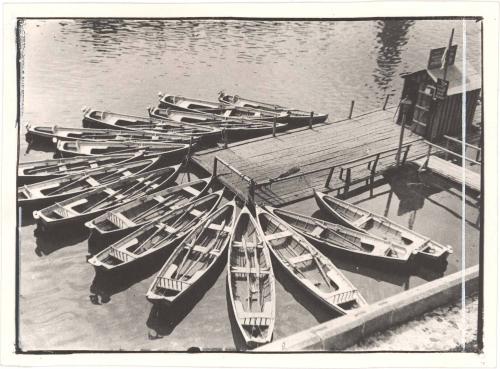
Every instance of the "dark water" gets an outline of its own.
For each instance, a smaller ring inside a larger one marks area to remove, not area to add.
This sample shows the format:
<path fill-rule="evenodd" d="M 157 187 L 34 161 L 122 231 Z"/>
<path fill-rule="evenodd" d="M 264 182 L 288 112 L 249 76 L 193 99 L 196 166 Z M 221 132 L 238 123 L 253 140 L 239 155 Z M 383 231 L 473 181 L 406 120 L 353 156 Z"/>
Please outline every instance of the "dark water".
<path fill-rule="evenodd" d="M 356 110 L 361 111 L 379 108 L 388 93 L 395 94 L 391 102 L 397 102 L 401 86 L 400 73 L 422 69 L 426 65 L 429 48 L 445 46 L 453 26 L 459 50 L 458 63 L 462 56 L 462 21 L 276 22 L 235 21 L 215 21 L 29 20 L 23 27 L 23 89 L 22 122 L 81 126 L 81 106 L 144 115 L 146 106 L 156 103 L 158 91 L 214 100 L 219 90 L 300 108 L 330 113 L 331 120 L 345 118 L 352 100 L 356 100 Z M 89 252 L 86 231 L 72 231 L 34 237 L 34 223 L 26 215 L 20 234 L 20 341 L 23 349 L 185 350 L 191 347 L 233 350 L 241 345 L 226 297 L 225 273 L 221 271 L 190 306 L 179 307 L 178 311 L 156 311 L 143 297 L 159 265 L 153 265 L 111 280 L 98 275 L 85 259 Z M 404 273 L 338 259 L 334 261 L 371 302 L 459 269 L 461 265 L 461 211 L 460 192 L 435 178 L 423 178 L 424 184 L 417 184 L 413 173 L 405 173 L 374 191 L 373 196 L 363 193 L 350 200 L 400 222 L 454 248 L 448 265 L 441 269 L 421 267 Z M 277 316 L 275 338 L 280 338 L 330 318 L 330 314 L 320 308 L 277 271 Z M 478 234 L 476 199 L 467 197 L 466 216 L 466 265 L 477 264 Z M 467 59 L 475 69 L 479 68 L 480 24 L 467 21 Z M 25 155 L 26 143 L 21 139 L 21 161 L 51 157 L 50 151 L 33 150 Z M 311 214 L 317 211 L 316 204 L 308 200 L 291 207 Z"/>

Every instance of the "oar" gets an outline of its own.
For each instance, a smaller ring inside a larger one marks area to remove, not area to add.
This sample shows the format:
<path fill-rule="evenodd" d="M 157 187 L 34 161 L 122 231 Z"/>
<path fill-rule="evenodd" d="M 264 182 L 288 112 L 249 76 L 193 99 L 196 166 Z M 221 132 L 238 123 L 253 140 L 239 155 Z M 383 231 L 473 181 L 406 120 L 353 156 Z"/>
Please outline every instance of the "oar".
<path fill-rule="evenodd" d="M 200 253 L 195 261 L 193 261 L 187 270 L 180 276 L 179 275 L 179 279 L 183 278 L 193 267 L 195 265 L 199 262 L 202 257 L 208 255 L 205 253 L 201 253 L 200 251 Z M 213 244 L 215 246 L 219 240 L 221 233 L 225 226 L 226 221 L 224 218 L 221 228 L 217 234 L 217 235 Z M 214 248 L 213 246 L 212 249 Z"/>
<path fill-rule="evenodd" d="M 193 237 L 193 240 L 189 246 L 189 248 L 187 249 L 182 261 L 177 269 L 177 273 L 176 279 L 179 280 L 181 276 L 180 272 L 186 261 L 191 252 L 191 251 L 202 232 L 203 230 L 203 226 L 201 225 L 200 224 L 200 229 L 202 229 L 202 231 L 200 233 Z"/>
<path fill-rule="evenodd" d="M 316 254 L 310 251 L 310 253 L 312 256 L 323 278 L 329 287 L 332 287 L 330 279 L 329 279 L 323 269 L 323 268 L 317 259 L 317 258 Z"/>
<path fill-rule="evenodd" d="M 172 201 L 168 203 L 164 203 L 174 195 L 167 196 L 164 200 L 159 202 L 152 207 L 148 209 L 142 213 L 140 213 L 132 218 L 130 220 L 134 221 L 140 217 L 144 218 L 146 216 L 160 208 L 164 206 L 169 206 L 178 202 L 181 199 L 177 199 L 177 198 Z"/>
<path fill-rule="evenodd" d="M 111 198 L 116 196 L 122 194 L 122 195 L 128 192 L 129 190 L 134 188 L 143 183 L 144 179 L 139 179 L 138 183 L 128 189 L 126 188 L 122 188 L 121 190 L 117 191 L 112 194 L 110 194 L 100 201 L 88 208 L 83 212 L 81 213 L 86 213 L 93 209 L 94 209 L 101 204 L 105 202 Z M 120 192 L 125 191 L 122 193 Z"/>
<path fill-rule="evenodd" d="M 260 270 L 260 264 L 258 260 L 257 254 L 258 250 L 258 241 L 257 237 L 256 230 L 254 230 L 254 255 L 256 271 L 257 279 L 257 289 L 259 305 L 259 306 L 262 311 L 261 292 L 260 293 L 261 289 Z"/>
<path fill-rule="evenodd" d="M 46 170 L 55 168 L 63 166 L 69 164 L 62 164 L 58 163 L 58 164 L 49 165 L 44 167 L 38 168 L 34 168 L 26 171 L 26 174 L 34 174 L 34 173 L 46 171 Z"/>
<path fill-rule="evenodd" d="M 70 181 L 69 183 L 61 187 L 57 188 L 53 191 L 47 194 L 46 195 L 46 196 L 50 196 L 55 194 L 75 184 L 75 182 L 74 181 Z M 84 176 L 77 180 L 77 182 L 81 182 L 85 180 L 91 176 L 91 174 L 88 174 Z"/>
<path fill-rule="evenodd" d="M 145 251 L 149 248 L 145 248 L 146 243 L 150 241 L 151 240 L 165 228 L 166 224 L 160 223 L 158 228 L 152 235 L 142 242 L 141 246 L 136 249 L 134 253 L 137 255 L 138 255 L 144 251 Z"/>
<path fill-rule="evenodd" d="M 330 231 L 332 231 L 340 238 L 348 243 L 353 245 L 356 250 L 361 250 L 362 248 L 352 241 L 341 235 L 337 232 L 333 230 Z M 328 228 L 313 219 L 312 220 L 315 225 L 325 229 L 329 229 Z"/>
<path fill-rule="evenodd" d="M 245 257 L 247 268 L 247 276 L 248 296 L 248 310 L 251 310 L 251 295 L 250 276 L 250 262 L 249 257 L 247 253 L 247 249 L 246 242 L 244 236 L 242 236 L 242 243 L 244 250 Z"/>

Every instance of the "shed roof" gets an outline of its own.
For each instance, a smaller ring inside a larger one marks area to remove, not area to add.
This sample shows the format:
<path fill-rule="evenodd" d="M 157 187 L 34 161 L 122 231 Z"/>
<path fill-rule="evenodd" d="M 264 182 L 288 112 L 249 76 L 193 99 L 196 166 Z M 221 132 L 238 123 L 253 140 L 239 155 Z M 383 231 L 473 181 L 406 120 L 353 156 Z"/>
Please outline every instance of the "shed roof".
<path fill-rule="evenodd" d="M 475 70 L 466 64 L 465 77 L 465 87 L 462 82 L 463 74 L 461 65 L 452 65 L 448 67 L 446 79 L 449 81 L 449 85 L 447 95 L 453 95 L 462 93 L 464 90 L 469 91 L 476 90 L 481 88 L 481 75 Z M 403 76 L 405 78 L 411 75 L 425 71 L 435 83 L 439 77 L 443 79 L 444 69 L 438 68 L 426 69 Z"/>

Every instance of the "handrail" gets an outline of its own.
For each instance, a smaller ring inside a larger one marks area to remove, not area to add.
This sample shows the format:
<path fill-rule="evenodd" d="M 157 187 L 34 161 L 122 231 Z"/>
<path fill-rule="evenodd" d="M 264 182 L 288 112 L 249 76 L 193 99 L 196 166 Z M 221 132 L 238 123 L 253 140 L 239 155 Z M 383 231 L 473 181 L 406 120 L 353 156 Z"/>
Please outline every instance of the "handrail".
<path fill-rule="evenodd" d="M 464 142 L 456 138 L 450 136 L 444 135 L 443 137 L 448 140 L 455 142 L 461 145 L 466 145 L 464 146 L 469 147 L 471 148 L 479 151 L 483 150 L 480 147 L 470 144 L 466 142 Z"/>
<path fill-rule="evenodd" d="M 252 179 L 248 176 L 242 173 L 237 169 L 223 160 L 221 159 L 217 156 L 215 156 L 214 159 L 214 163 L 215 167 L 217 165 L 215 164 L 217 161 L 221 163 L 232 171 L 241 178 L 249 183 L 253 182 L 252 181 Z"/>
<path fill-rule="evenodd" d="M 340 166 L 344 167 L 354 163 L 358 163 L 359 165 L 366 164 L 366 160 L 375 158 L 378 156 L 380 159 L 380 155 L 387 154 L 387 153 L 397 151 L 398 147 L 395 147 L 360 158 L 354 159 L 347 162 L 342 163 L 338 164 L 330 165 L 316 169 L 305 172 L 295 174 L 290 176 L 279 178 L 266 180 L 256 183 L 258 187 L 282 181 L 296 178 L 330 169 L 335 168 Z M 424 138 L 420 138 L 406 143 L 401 148 L 406 148 L 410 146 L 415 142 L 422 141 Z"/>
<path fill-rule="evenodd" d="M 463 160 L 468 161 L 474 164 L 478 165 L 482 165 L 481 163 L 477 161 L 463 156 L 440 146 L 425 140 L 424 142 L 429 146 L 429 148 L 428 153 L 419 157 L 420 158 L 426 157 L 430 157 L 432 148 L 435 148 L 439 150 L 448 154 L 453 155 Z"/>

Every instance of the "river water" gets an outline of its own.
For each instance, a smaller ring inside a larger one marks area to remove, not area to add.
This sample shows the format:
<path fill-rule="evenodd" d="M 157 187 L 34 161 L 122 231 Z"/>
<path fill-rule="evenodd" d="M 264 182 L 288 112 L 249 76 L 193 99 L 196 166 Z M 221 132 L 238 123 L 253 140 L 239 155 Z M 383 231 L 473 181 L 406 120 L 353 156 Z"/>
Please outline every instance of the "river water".
<path fill-rule="evenodd" d="M 425 68 L 429 49 L 446 45 L 451 29 L 455 27 L 455 41 L 458 45 L 457 64 L 462 58 L 462 37 L 465 25 L 467 62 L 477 71 L 480 67 L 480 23 L 444 20 L 360 21 L 288 21 L 124 20 L 83 19 L 79 20 L 28 20 L 21 26 L 22 52 L 22 123 L 81 126 L 82 106 L 140 115 L 157 100 L 158 91 L 214 100 L 220 90 L 284 105 L 329 113 L 332 121 L 347 116 L 351 100 L 356 100 L 355 111 L 360 112 L 381 107 L 387 94 L 392 94 L 391 103 L 397 103 L 402 85 L 400 74 Z M 185 350 L 191 347 L 220 350 L 242 349 L 226 297 L 225 273 L 221 272 L 190 306 L 181 307 L 175 312 L 157 312 L 143 297 L 159 265 L 118 280 L 101 280 L 85 261 L 89 252 L 85 232 L 34 236 L 34 223 L 25 215 L 20 232 L 20 346 L 24 350 Z M 418 269 L 411 273 L 396 273 L 340 260 L 336 262 L 370 303 L 461 268 L 461 193 L 435 178 L 428 178 L 434 185 L 415 188 L 414 173 L 408 172 L 376 189 L 374 195 L 361 194 L 351 200 L 378 212 L 386 211 L 388 216 L 412 227 L 443 243 L 451 244 L 455 250 L 443 271 Z M 280 338 L 332 317 L 278 275 L 276 338 Z M 479 241 L 477 200 L 467 196 L 466 215 L 466 265 L 477 265 Z M 52 157 L 48 150 L 32 150 L 26 153 L 26 143 L 21 139 L 21 161 Z M 317 209 L 310 200 L 290 207 L 311 214 Z"/>

